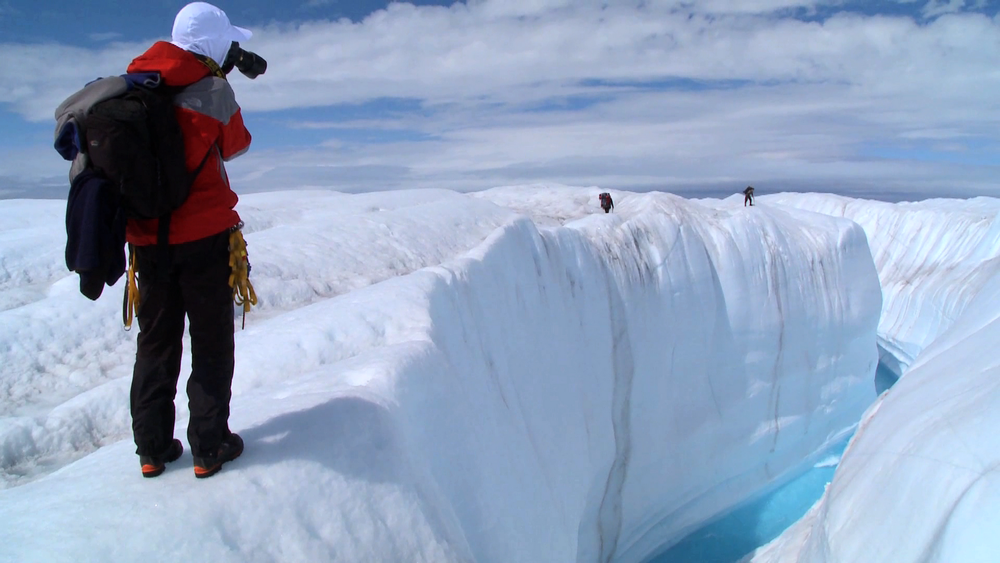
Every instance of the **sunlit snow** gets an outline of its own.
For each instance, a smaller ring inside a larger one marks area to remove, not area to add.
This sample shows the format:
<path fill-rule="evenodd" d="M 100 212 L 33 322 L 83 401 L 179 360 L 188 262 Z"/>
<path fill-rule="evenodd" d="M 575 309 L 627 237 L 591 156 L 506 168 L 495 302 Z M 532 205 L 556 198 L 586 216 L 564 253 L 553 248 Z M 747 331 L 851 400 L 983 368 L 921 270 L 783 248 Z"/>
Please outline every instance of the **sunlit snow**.
<path fill-rule="evenodd" d="M 935 200 L 894 206 L 827 196 L 777 196 L 772 200 L 854 218 L 866 229 L 886 293 L 879 342 L 896 343 L 889 348 L 904 355 L 900 364 L 909 366 L 903 377 L 868 410 L 823 499 L 796 525 L 753 557 L 756 563 L 796 562 L 807 563 L 890 561 L 897 563 L 995 563 L 1000 552 L 1000 436 L 995 430 L 1000 424 L 1000 367 L 996 347 L 1000 339 L 1000 201 L 986 197 L 969 200 Z"/>
<path fill-rule="evenodd" d="M 843 459 L 823 509 L 833 517 L 875 486 L 889 503 L 941 468 L 894 470 L 913 478 L 895 481 L 854 452 L 889 443 L 875 428 L 903 426 L 943 391 L 940 367 L 996 324 L 997 200 L 978 200 L 952 212 L 965 227 L 942 243 L 910 244 L 927 282 L 896 304 L 878 283 L 909 276 L 891 241 L 879 242 L 876 225 L 901 209 L 893 206 L 874 223 L 830 210 L 829 195 L 771 196 L 746 209 L 739 198 L 694 201 L 665 194 L 616 193 L 616 213 L 605 215 L 597 206 L 598 189 L 535 185 L 464 194 L 430 190 L 349 195 L 327 192 L 286 192 L 243 196 L 240 204 L 260 306 L 248 314 L 246 330 L 238 331 L 232 426 L 248 444 L 244 455 L 210 480 L 194 480 L 189 451 L 156 480 L 142 479 L 130 434 L 128 390 L 136 333 L 121 330 L 121 282 L 93 303 L 85 299 L 62 261 L 64 202 L 0 200 L 0 545 L 0 561 L 133 561 L 199 559 L 226 561 L 325 561 L 640 562 L 765 489 L 832 462 L 826 450 L 851 432 L 875 397 L 874 378 L 879 351 L 911 369 L 869 414 Z M 999 391 L 978 373 L 952 381 L 956 389 L 980 388 L 979 402 L 956 404 L 972 423 Z M 933 421 L 896 436 L 926 441 L 928 449 L 948 447 Z M 979 479 L 961 514 L 978 515 L 996 480 Z M 879 421 L 908 384 L 918 388 L 886 424 Z M 176 435 L 183 438 L 187 413 L 181 381 Z M 996 463 L 995 437 L 970 453 Z M 852 554 L 854 533 L 840 537 L 833 531 L 826 540 Z M 952 544 L 976 533 L 955 523 Z M 983 351 L 984 373 L 997 370 L 995 357 Z M 914 242 L 914 233 L 901 228 L 892 238 Z M 976 429 L 959 425 L 957 433 L 977 439 Z M 965 280 L 975 287 L 966 292 L 949 289 Z M 946 510 L 920 495 L 926 510 Z M 934 306 L 957 317 L 932 317 Z M 938 274 L 933 264 L 946 264 L 951 275 Z M 874 202 L 842 201 L 862 209 Z"/>

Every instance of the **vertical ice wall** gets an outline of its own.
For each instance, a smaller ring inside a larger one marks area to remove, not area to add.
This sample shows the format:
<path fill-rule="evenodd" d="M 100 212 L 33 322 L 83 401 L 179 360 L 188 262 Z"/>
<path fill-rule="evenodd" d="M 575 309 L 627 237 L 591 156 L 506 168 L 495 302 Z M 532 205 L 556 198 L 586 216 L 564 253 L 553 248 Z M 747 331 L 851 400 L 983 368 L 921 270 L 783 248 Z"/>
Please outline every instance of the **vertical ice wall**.
<path fill-rule="evenodd" d="M 222 562 L 253 560 L 555 562 L 636 561 L 801 467 L 817 449 L 853 424 L 872 396 L 879 289 L 864 234 L 855 223 L 794 210 L 711 206 L 662 195 L 637 196 L 614 216 L 590 216 L 563 228 L 540 230 L 525 217 L 506 223 L 464 257 L 266 318 L 238 335 L 238 372 L 233 423 L 248 442 L 247 452 L 208 487 L 192 487 L 189 472 L 169 471 L 152 487 L 120 469 L 136 461 L 128 441 L 112 444 L 46 478 L 0 492 L 0 521 L 18 521 L 18 527 L 0 527 L 0 554 L 15 560 L 82 560 L 211 558 Z M 337 224 L 304 214 L 295 227 L 325 238 Z M 287 262 L 305 275 L 330 265 L 291 253 Z M 469 206 L 468 212 L 495 218 L 497 213 Z"/>
<path fill-rule="evenodd" d="M 639 561 L 696 526 L 809 463 L 811 455 L 853 424 L 874 397 L 871 383 L 877 359 L 875 329 L 880 302 L 877 279 L 862 230 L 852 223 L 796 211 L 743 212 L 706 207 L 660 194 L 637 205 L 646 211 L 627 218 L 588 218 L 564 228 L 539 232 L 525 220 L 500 231 L 470 257 L 438 270 L 445 284 L 430 292 L 436 377 L 401 378 L 401 406 L 409 413 L 406 423 L 478 561 Z"/>
<path fill-rule="evenodd" d="M 761 563 L 887 561 L 898 563 L 988 563 L 997 561 L 1000 495 L 1000 440 L 995 429 L 1000 422 L 1000 371 L 995 352 L 1000 332 L 1000 200 L 984 198 L 965 201 L 939 200 L 896 205 L 854 201 L 829 196 L 784 194 L 775 198 L 796 205 L 854 217 L 867 229 L 883 283 L 886 318 L 880 324 L 880 338 L 900 343 L 898 348 L 916 355 L 902 379 L 870 408 L 845 453 L 825 495 L 801 521 L 755 554 L 753 561 Z"/>
<path fill-rule="evenodd" d="M 884 298 L 879 327 L 879 342 L 884 351 L 883 364 L 900 376 L 922 350 L 950 327 L 989 280 L 990 263 L 996 263 L 1000 254 L 1000 200 L 989 198 L 962 200 L 939 199 L 897 204 L 855 199 L 829 194 L 779 194 L 762 198 L 764 204 L 774 203 L 847 218 L 857 222 L 866 232 L 883 290 Z"/>

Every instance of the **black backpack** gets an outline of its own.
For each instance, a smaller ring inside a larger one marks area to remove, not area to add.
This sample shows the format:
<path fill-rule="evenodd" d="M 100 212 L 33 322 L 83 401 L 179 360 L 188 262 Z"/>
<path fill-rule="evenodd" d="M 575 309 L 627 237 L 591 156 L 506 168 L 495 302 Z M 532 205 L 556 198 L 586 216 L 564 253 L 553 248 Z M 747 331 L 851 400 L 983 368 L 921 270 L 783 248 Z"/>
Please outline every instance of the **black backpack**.
<path fill-rule="evenodd" d="M 139 73 L 97 79 L 66 99 L 56 110 L 55 148 L 63 158 L 74 162 L 70 172 L 71 187 L 67 205 L 67 267 L 81 275 L 81 292 L 92 300 L 100 296 L 102 284 L 112 285 L 124 272 L 125 218 L 159 219 L 157 238 L 161 264 L 169 264 L 168 239 L 171 213 L 183 204 L 187 198 L 192 184 L 212 153 L 211 148 L 193 172 L 187 173 L 183 134 L 177 121 L 173 99 L 180 89 L 164 86 L 158 73 Z"/>
<path fill-rule="evenodd" d="M 207 155 L 193 173 L 187 173 L 183 135 L 176 119 L 173 97 L 178 90 L 163 86 L 148 88 L 136 85 L 121 95 L 94 104 L 79 124 L 81 148 L 88 156 L 90 168 L 102 176 L 115 187 L 120 198 L 119 205 L 129 218 L 146 219 L 166 217 L 186 200 L 192 183 L 207 159 Z"/>

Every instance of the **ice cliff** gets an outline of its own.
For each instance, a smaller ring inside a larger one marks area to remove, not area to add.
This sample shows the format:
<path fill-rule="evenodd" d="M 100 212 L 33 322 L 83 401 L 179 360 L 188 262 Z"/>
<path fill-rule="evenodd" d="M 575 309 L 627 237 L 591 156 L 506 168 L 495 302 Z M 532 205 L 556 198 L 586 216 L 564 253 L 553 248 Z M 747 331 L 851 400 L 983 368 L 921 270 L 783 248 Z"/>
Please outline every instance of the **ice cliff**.
<path fill-rule="evenodd" d="M 247 442 L 246 454 L 208 482 L 195 482 L 184 460 L 151 483 L 140 478 L 127 430 L 127 339 L 101 337 L 73 316 L 97 307 L 113 316 L 117 303 L 92 305 L 72 299 L 73 279 L 23 291 L 4 319 L 21 319 L 32 327 L 11 337 L 29 352 L 8 357 L 37 362 L 50 334 L 78 325 L 61 346 L 64 357 L 86 356 L 93 346 L 110 353 L 93 384 L 52 410 L 17 381 L 7 387 L 23 401 L 0 428 L 8 468 L 42 463 L 32 448 L 84 438 L 102 447 L 57 471 L 0 491 L 0 521 L 19 524 L 0 527 L 0 560 L 92 561 L 209 559 L 219 561 L 326 560 L 330 561 L 637 562 L 761 489 L 807 467 L 822 448 L 851 428 L 874 398 L 872 379 L 877 361 L 876 332 L 881 301 L 877 274 L 863 229 L 851 221 L 779 206 L 744 208 L 733 202 L 695 202 L 663 194 L 622 196 L 613 215 L 591 214 L 597 190 L 532 190 L 562 214 L 542 227 L 495 204 L 529 191 L 501 190 L 474 197 L 428 192 L 410 193 L 402 205 L 391 194 L 362 196 L 363 206 L 347 196 L 291 193 L 250 195 L 242 199 L 255 282 L 265 306 L 237 336 L 237 373 L 231 425 Z M 367 261 L 379 262 L 378 272 L 411 272 L 359 288 L 334 277 Z M 50 363 L 4 370 L 41 388 L 67 389 Z M 455 250 L 455 258 L 434 259 L 436 241 Z M 80 431 L 80 419 L 112 423 Z M 73 375 L 84 379 L 95 367 L 84 363 Z M 58 270 L 31 262 L 38 272 Z"/>
<path fill-rule="evenodd" d="M 765 197 L 764 203 L 795 207 L 847 218 L 858 223 L 866 231 L 885 297 L 879 324 L 879 339 L 884 365 L 900 376 L 919 353 L 952 325 L 995 274 L 1000 245 L 1000 200 L 989 198 L 962 200 L 939 199 L 895 204 L 824 194 L 780 194 Z"/>
<path fill-rule="evenodd" d="M 847 563 L 877 561 L 900 563 L 988 563 L 997 561 L 1000 495 L 1000 439 L 994 429 L 1000 424 L 1000 369 L 995 348 L 1000 339 L 1000 206 L 998 199 L 940 200 L 892 205 L 816 195 L 803 196 L 781 195 L 773 201 L 855 218 L 867 231 L 884 290 L 883 320 L 880 324 L 880 338 L 908 367 L 901 380 L 868 409 L 824 496 L 801 521 L 755 555 L 753 562 Z"/>

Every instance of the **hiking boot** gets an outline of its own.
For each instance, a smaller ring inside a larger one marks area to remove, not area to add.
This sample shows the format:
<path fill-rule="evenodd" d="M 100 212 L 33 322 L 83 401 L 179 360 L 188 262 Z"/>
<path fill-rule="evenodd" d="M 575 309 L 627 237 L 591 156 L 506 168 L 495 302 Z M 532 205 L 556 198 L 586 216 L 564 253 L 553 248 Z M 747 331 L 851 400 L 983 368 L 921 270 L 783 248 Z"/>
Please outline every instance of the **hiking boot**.
<path fill-rule="evenodd" d="M 155 456 L 144 456 L 140 455 L 140 464 L 143 477 L 150 478 L 158 476 L 164 472 L 165 468 L 165 463 L 176 461 L 183 453 L 183 446 L 179 439 L 173 439 L 171 444 L 163 455 Z"/>
<path fill-rule="evenodd" d="M 211 476 L 218 472 L 224 463 L 231 461 L 239 457 L 243 451 L 244 445 L 243 440 L 236 433 L 231 433 L 228 437 L 224 439 L 218 448 L 215 454 L 203 457 L 194 456 L 194 470 L 196 478 L 206 478 Z"/>

